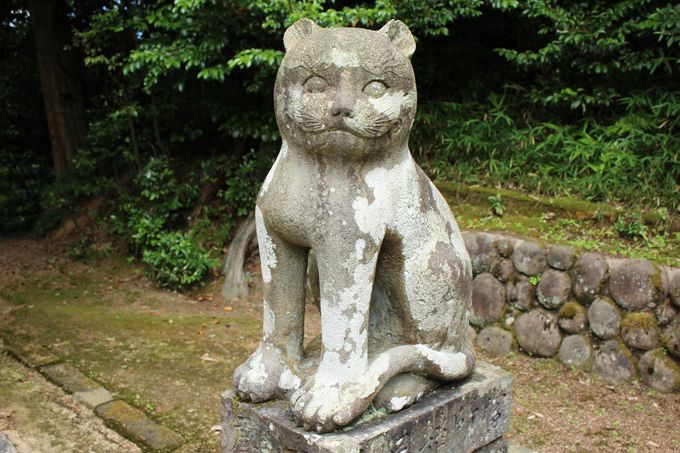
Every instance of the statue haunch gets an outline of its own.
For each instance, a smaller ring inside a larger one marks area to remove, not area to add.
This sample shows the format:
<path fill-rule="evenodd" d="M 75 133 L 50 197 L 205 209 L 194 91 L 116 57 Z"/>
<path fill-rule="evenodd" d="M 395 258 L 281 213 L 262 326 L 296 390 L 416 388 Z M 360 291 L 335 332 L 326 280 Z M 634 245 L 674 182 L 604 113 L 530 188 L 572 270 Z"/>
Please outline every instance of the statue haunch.
<path fill-rule="evenodd" d="M 416 88 L 410 58 L 416 48 L 412 34 L 402 22 L 391 21 L 378 31 L 346 28 L 324 29 L 304 18 L 287 29 L 284 40 L 286 51 L 275 85 L 276 116 L 283 140 L 282 148 L 259 193 L 256 210 L 256 224 L 264 286 L 263 338 L 257 350 L 234 373 L 234 388 L 241 398 L 255 402 L 289 397 L 292 413 L 309 431 L 327 432 L 356 420 L 371 403 L 393 412 L 408 406 L 444 382 L 468 377 L 475 364 L 474 352 L 466 340 L 471 294 L 471 266 L 459 229 L 445 200 L 412 158 L 407 143 L 416 108 Z M 303 355 L 303 328 L 308 251 L 313 250 L 317 263 L 308 267 L 317 275 L 321 316 L 321 353 L 313 360 Z"/>

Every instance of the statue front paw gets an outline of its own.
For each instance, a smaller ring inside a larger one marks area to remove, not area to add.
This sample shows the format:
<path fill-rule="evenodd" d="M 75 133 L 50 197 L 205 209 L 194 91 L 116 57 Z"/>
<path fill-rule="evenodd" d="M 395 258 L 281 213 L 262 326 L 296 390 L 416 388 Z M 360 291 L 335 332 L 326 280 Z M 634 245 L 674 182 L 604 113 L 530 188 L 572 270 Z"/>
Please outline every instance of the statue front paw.
<path fill-rule="evenodd" d="M 350 383 L 329 385 L 319 382 L 312 376 L 290 397 L 291 410 L 294 416 L 306 430 L 312 430 L 322 433 L 331 431 L 350 423 L 361 415 L 371 402 L 371 398 L 367 395 L 363 386 L 359 383 Z"/>
<path fill-rule="evenodd" d="M 299 388 L 301 383 L 300 379 L 291 369 L 286 362 L 283 352 L 272 344 L 261 343 L 256 351 L 242 364 L 234 371 L 233 386 L 239 398 L 256 403 L 266 401 L 276 397 L 282 397 Z"/>

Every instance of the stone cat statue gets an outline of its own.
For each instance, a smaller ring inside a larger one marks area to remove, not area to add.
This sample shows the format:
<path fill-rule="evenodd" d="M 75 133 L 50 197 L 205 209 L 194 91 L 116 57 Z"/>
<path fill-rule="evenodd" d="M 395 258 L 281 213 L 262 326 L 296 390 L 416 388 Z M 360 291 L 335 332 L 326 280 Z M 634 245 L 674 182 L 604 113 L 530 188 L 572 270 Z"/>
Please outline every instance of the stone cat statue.
<path fill-rule="evenodd" d="M 323 29 L 305 18 L 292 25 L 284 34 L 285 55 L 277 75 L 274 95 L 276 116 L 283 140 L 281 150 L 259 193 L 256 210 L 256 224 L 264 286 L 263 338 L 257 350 L 234 372 L 234 387 L 240 398 L 258 403 L 274 398 L 289 398 L 292 412 L 305 429 L 324 433 L 348 424 L 360 416 L 371 403 L 393 412 L 404 408 L 445 382 L 464 378 L 472 372 L 475 362 L 474 350 L 466 340 L 472 281 L 471 264 L 458 227 L 445 200 L 412 158 L 407 144 L 416 109 L 416 86 L 410 59 L 415 50 L 415 40 L 403 22 L 392 20 L 378 31 L 347 28 Z M 306 272 L 310 248 L 315 253 L 318 269 L 322 336 L 320 355 L 308 366 L 303 351 L 303 334 Z"/>

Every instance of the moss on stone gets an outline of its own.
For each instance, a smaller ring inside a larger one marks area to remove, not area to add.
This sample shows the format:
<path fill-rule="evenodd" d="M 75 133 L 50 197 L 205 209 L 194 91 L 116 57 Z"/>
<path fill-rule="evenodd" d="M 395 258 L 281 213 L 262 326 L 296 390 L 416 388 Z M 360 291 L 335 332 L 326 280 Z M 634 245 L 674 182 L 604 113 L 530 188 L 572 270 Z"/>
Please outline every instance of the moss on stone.
<path fill-rule="evenodd" d="M 349 425 L 339 429 L 338 432 L 344 432 L 352 430 L 364 424 L 387 417 L 388 414 L 386 409 L 382 408 L 377 408 L 371 405 L 356 421 Z"/>
<path fill-rule="evenodd" d="M 633 329 L 649 331 L 658 327 L 658 323 L 655 317 L 652 313 L 644 312 L 636 312 L 632 313 L 628 313 L 621 322 L 621 326 L 622 330 L 628 330 Z"/>
<path fill-rule="evenodd" d="M 521 279 L 521 274 L 520 274 L 516 272 L 509 277 L 508 282 L 509 283 L 513 284 L 517 284 Z"/>
<path fill-rule="evenodd" d="M 435 184 L 442 194 L 449 198 L 457 198 L 462 197 L 471 199 L 485 205 L 489 203 L 487 197 L 497 194 L 501 195 L 506 206 L 522 211 L 531 211 L 548 209 L 564 213 L 581 213 L 591 218 L 595 218 L 598 214 L 613 217 L 615 213 L 613 206 L 603 203 L 595 203 L 573 198 L 555 198 L 523 194 L 512 190 L 475 186 L 470 186 L 460 183 L 445 182 L 438 180 Z"/>
<path fill-rule="evenodd" d="M 585 309 L 582 305 L 575 301 L 571 300 L 565 303 L 561 308 L 559 312 L 559 317 L 561 318 L 572 319 L 578 315 L 581 314 L 585 315 Z"/>
<path fill-rule="evenodd" d="M 177 434 L 163 426 L 155 423 L 141 411 L 120 400 L 115 400 L 96 407 L 94 412 L 103 419 L 106 425 L 133 441 L 142 444 L 146 450 L 160 453 L 173 451 L 181 444 L 182 440 Z"/>
<path fill-rule="evenodd" d="M 680 389 L 680 365 L 668 355 L 663 348 L 658 348 L 647 352 L 641 359 L 639 369 L 642 380 L 647 384 L 657 390 L 663 392 L 669 392 Z M 656 374 L 661 372 L 661 376 L 657 376 L 654 380 Z"/>
<path fill-rule="evenodd" d="M 620 347 L 622 352 L 630 361 L 633 365 L 634 372 L 633 373 L 634 377 L 637 378 L 638 376 L 637 370 L 637 366 L 634 366 L 638 363 L 635 357 L 628 347 L 626 346 L 624 342 L 620 340 L 616 340 L 618 343 Z"/>
<path fill-rule="evenodd" d="M 654 290 L 654 300 L 659 300 L 661 295 L 664 293 L 664 284 L 662 276 L 660 267 L 652 262 L 652 265 L 655 271 L 650 277 Z"/>

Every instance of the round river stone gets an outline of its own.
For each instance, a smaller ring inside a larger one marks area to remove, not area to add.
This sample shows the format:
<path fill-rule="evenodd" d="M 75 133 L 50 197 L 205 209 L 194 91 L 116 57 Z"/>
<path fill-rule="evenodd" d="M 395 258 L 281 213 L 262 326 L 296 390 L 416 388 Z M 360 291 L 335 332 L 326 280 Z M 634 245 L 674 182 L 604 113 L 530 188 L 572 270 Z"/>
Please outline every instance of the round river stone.
<path fill-rule="evenodd" d="M 586 309 L 576 301 L 569 301 L 564 304 L 560 310 L 558 323 L 563 330 L 569 333 L 578 333 L 584 330 L 588 322 Z"/>
<path fill-rule="evenodd" d="M 659 330 L 657 321 L 655 317 L 652 313 L 628 313 L 621 322 L 621 335 L 625 344 L 630 347 L 641 350 L 648 350 L 653 349 L 659 346 L 660 340 Z"/>
<path fill-rule="evenodd" d="M 537 243 L 528 241 L 525 241 L 516 246 L 512 255 L 512 259 L 515 267 L 518 271 L 526 275 L 531 276 L 537 275 L 541 273 L 545 270 L 547 263 L 546 253 L 543 247 Z"/>
<path fill-rule="evenodd" d="M 680 389 L 680 366 L 660 349 L 656 349 L 645 352 L 640 359 L 638 368 L 642 381 L 654 389 L 664 393 L 670 393 Z"/>
<path fill-rule="evenodd" d="M 673 304 L 680 308 L 680 272 L 676 271 L 669 284 L 669 292 L 670 298 Z"/>
<path fill-rule="evenodd" d="M 680 359 L 680 319 L 676 319 L 673 323 L 666 327 L 663 334 L 663 341 L 665 346 L 669 352 L 677 358 Z"/>
<path fill-rule="evenodd" d="M 476 331 L 472 326 L 468 325 L 467 332 L 467 336 L 468 342 L 473 345 L 476 341 L 477 335 L 478 335 Z"/>
<path fill-rule="evenodd" d="M 502 282 L 507 282 L 514 273 L 515 269 L 511 259 L 504 258 L 495 260 L 491 265 L 491 272 L 496 278 Z"/>
<path fill-rule="evenodd" d="M 575 262 L 577 255 L 575 250 L 573 247 L 561 245 L 553 245 L 548 248 L 547 259 L 548 265 L 552 268 L 565 271 L 571 269 Z"/>
<path fill-rule="evenodd" d="M 542 275 L 539 284 L 537 285 L 536 292 L 537 299 L 540 304 L 549 309 L 557 308 L 566 302 L 571 291 L 572 281 L 568 273 L 551 269 L 547 269 Z"/>
<path fill-rule="evenodd" d="M 482 326 L 487 324 L 496 322 L 500 319 L 505 302 L 506 295 L 504 285 L 497 280 L 492 274 L 485 272 L 476 276 L 473 281 L 472 302 L 472 310 L 470 318 L 470 323 L 477 326 Z"/>
<path fill-rule="evenodd" d="M 535 293 L 535 287 L 530 282 L 528 278 L 522 275 L 515 275 L 510 279 L 506 285 L 506 295 L 508 303 L 509 303 L 523 310 L 527 310 L 532 307 Z"/>
<path fill-rule="evenodd" d="M 608 382 L 616 384 L 629 381 L 635 377 L 635 369 L 632 355 L 624 345 L 618 341 L 614 340 L 609 340 L 601 345 L 600 349 L 596 352 L 593 363 L 593 372 L 598 375 Z"/>
<path fill-rule="evenodd" d="M 588 312 L 588 316 L 591 330 L 599 337 L 603 339 L 608 339 L 617 336 L 619 332 L 621 317 L 620 309 L 610 300 L 606 298 L 598 298 L 591 305 Z"/>
<path fill-rule="evenodd" d="M 660 325 L 664 326 L 668 324 L 675 319 L 678 314 L 678 310 L 671 304 L 670 300 L 667 299 L 661 304 L 657 307 L 656 312 L 656 316 L 658 320 Z"/>
<path fill-rule="evenodd" d="M 612 270 L 609 282 L 609 289 L 612 296 L 617 303 L 626 310 L 632 311 L 655 307 L 665 292 L 663 286 L 663 282 L 660 269 L 649 261 L 643 260 L 631 260 L 619 266 Z"/>
<path fill-rule="evenodd" d="M 484 328 L 478 335 L 477 340 L 478 347 L 490 353 L 490 354 L 500 356 L 508 354 L 512 348 L 512 334 L 504 329 L 494 326 Z"/>
<path fill-rule="evenodd" d="M 514 248 L 513 242 L 508 239 L 501 239 L 496 242 L 496 248 L 499 254 L 503 257 L 508 258 L 512 255 Z"/>
<path fill-rule="evenodd" d="M 572 271 L 574 282 L 574 293 L 578 300 L 585 303 L 589 303 L 595 299 L 606 282 L 609 275 L 609 270 L 608 265 L 604 258 L 598 254 L 592 253 L 587 253 L 580 256 L 577 260 Z"/>
<path fill-rule="evenodd" d="M 492 235 L 485 233 L 464 233 L 463 236 L 464 242 L 471 259 L 473 274 L 476 275 L 485 272 L 489 272 L 492 259 L 498 256 L 493 244 L 494 244 L 494 238 Z"/>
<path fill-rule="evenodd" d="M 561 362 L 568 366 L 573 366 L 579 368 L 586 368 L 589 364 L 592 354 L 592 347 L 588 339 L 582 335 L 571 335 L 564 338 L 561 345 L 558 353 L 558 357 Z"/>
<path fill-rule="evenodd" d="M 550 357 L 556 354 L 560 345 L 562 337 L 557 324 L 557 320 L 555 315 L 540 309 L 537 309 L 521 315 L 515 322 L 513 326 L 517 340 L 521 348 L 528 354 L 545 357 Z"/>

